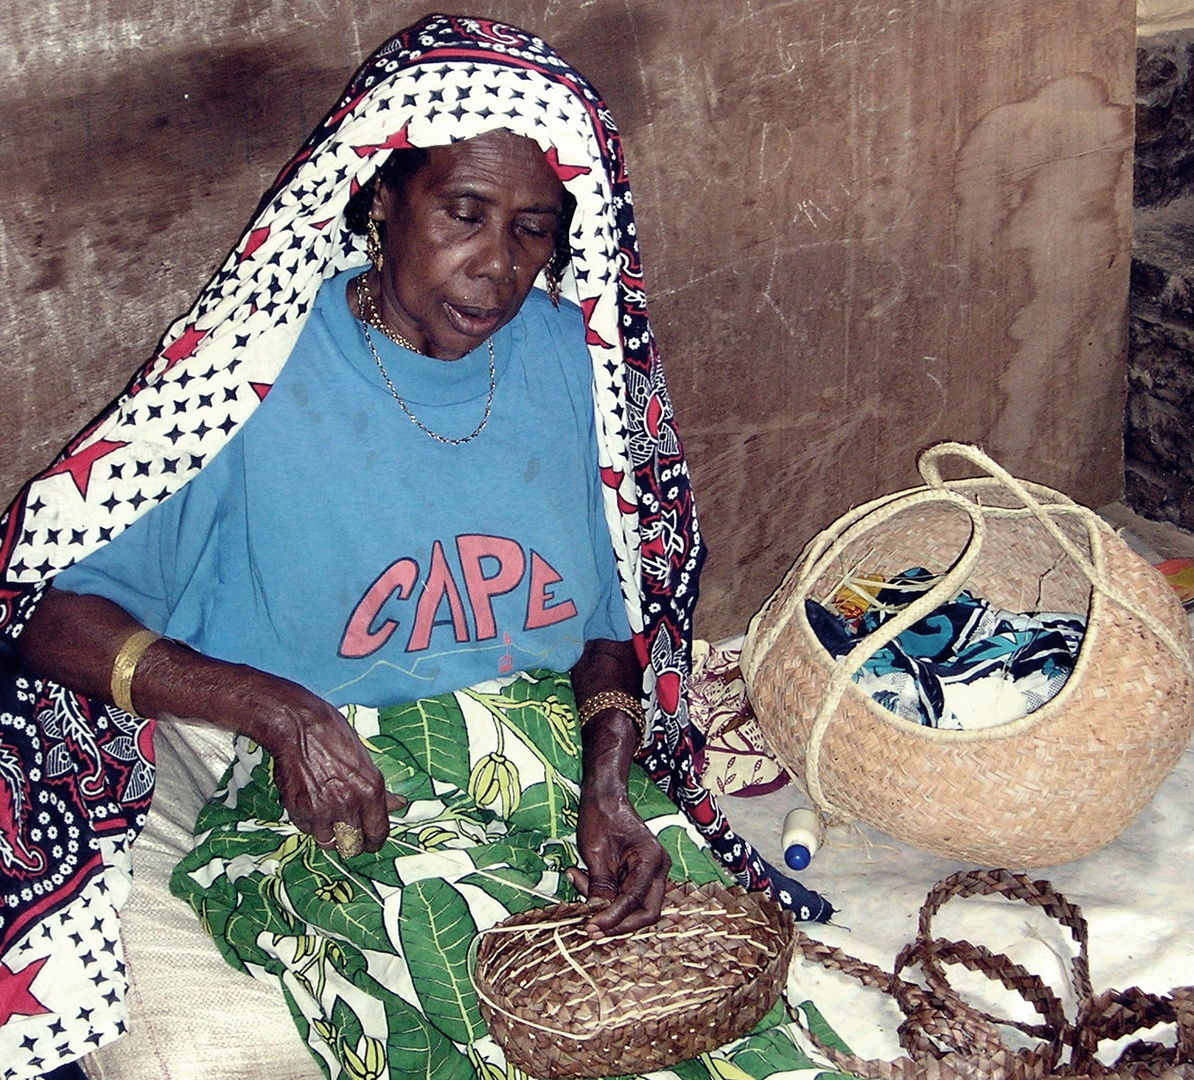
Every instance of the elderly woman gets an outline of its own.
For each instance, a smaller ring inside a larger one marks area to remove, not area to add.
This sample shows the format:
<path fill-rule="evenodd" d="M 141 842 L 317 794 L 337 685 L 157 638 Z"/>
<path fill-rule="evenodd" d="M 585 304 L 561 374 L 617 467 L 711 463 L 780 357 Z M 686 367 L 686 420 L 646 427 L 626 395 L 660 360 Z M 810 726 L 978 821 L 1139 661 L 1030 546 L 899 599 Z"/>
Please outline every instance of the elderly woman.
<path fill-rule="evenodd" d="M 433 17 L 397 35 L 363 66 L 338 104 L 279 178 L 228 261 L 122 396 L 9 509 L 4 536 L 3 624 L 22 666 L 10 674 L 0 763 L 15 762 L 4 838 L 37 893 L 9 886 L 4 945 L 14 957 L 49 909 L 66 925 L 103 922 L 105 882 L 120 881 L 151 790 L 150 718 L 198 718 L 237 732 L 237 762 L 196 826 L 199 846 L 177 869 L 172 887 L 194 905 L 231 964 L 281 983 L 311 1050 L 332 1071 L 468 1075 L 501 1055 L 485 1036 L 464 970 L 470 937 L 510 912 L 579 890 L 594 902 L 590 934 L 625 933 L 657 920 L 669 866 L 679 857 L 688 877 L 721 873 L 692 842 L 697 834 L 740 883 L 771 892 L 806 918 L 828 918 L 828 904 L 774 874 L 734 832 L 696 778 L 685 701 L 691 614 L 703 554 L 681 452 L 647 320 L 629 193 L 616 130 L 594 90 L 537 38 L 485 20 Z M 119 970 L 96 982 L 88 1021 L 94 1045 L 122 1024 Z M 43 955 L 73 987 L 87 982 L 48 946 Z M 54 824 L 35 824 L 38 790 Z M 47 845 L 50 829 L 75 845 Z"/>

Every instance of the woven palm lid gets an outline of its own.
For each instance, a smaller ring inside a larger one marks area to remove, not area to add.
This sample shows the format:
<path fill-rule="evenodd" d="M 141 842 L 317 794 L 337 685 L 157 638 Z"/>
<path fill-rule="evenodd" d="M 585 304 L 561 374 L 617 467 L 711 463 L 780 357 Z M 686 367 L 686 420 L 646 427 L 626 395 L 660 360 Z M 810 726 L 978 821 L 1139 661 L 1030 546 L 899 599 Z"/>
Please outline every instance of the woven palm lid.
<path fill-rule="evenodd" d="M 659 923 L 629 934 L 591 940 L 582 927 L 592 914 L 586 903 L 563 903 L 518 914 L 480 935 L 473 977 L 481 1013 L 509 1062 L 536 1078 L 593 1077 L 647 1072 L 690 1059 L 732 1040 L 753 1028 L 779 998 L 796 945 L 794 916 L 758 893 L 717 884 L 670 883 Z"/>
<path fill-rule="evenodd" d="M 1188 623 L 1177 599 L 1158 574 L 1091 511 L 1045 487 L 1017 480 L 974 447 L 946 442 L 923 453 L 918 466 L 927 486 L 873 501 L 845 516 L 814 539 L 749 627 L 741 665 L 760 725 L 780 761 L 802 778 L 814 802 L 828 819 L 858 819 L 906 842 L 941 855 L 983 864 L 1029 867 L 1059 864 L 1094 851 L 1116 837 L 1150 800 L 1187 745 L 1194 722 L 1194 677 Z M 938 730 L 907 722 L 877 704 L 851 681 L 868 656 L 965 587 L 1005 610 L 1085 611 L 1088 624 L 1074 670 L 1058 696 L 1025 717 L 1001 726 L 969 731 Z M 819 643 L 805 615 L 805 598 L 824 602 L 851 575 L 874 573 L 888 577 L 917 564 L 944 576 L 940 583 L 835 663 Z M 943 456 L 961 456 L 988 475 L 974 479 L 942 481 L 937 464 Z"/>

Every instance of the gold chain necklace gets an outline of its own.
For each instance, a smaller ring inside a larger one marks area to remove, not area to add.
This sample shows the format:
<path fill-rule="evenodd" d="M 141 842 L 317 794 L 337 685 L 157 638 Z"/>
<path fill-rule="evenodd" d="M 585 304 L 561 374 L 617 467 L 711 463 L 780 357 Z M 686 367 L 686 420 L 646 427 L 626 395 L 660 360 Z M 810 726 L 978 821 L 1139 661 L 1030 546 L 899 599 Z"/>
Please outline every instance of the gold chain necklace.
<path fill-rule="evenodd" d="M 373 296 L 372 291 L 368 286 L 367 273 L 359 276 L 356 280 L 356 294 L 362 320 L 380 331 L 397 344 L 413 352 L 422 354 L 422 351 L 401 334 L 391 329 L 382 319 Z"/>
<path fill-rule="evenodd" d="M 369 330 L 370 324 L 378 329 L 394 342 L 413 352 L 420 353 L 409 341 L 382 322 L 371 293 L 366 284 L 366 275 L 362 274 L 355 279 L 355 289 L 365 342 L 389 391 L 410 421 L 423 433 L 441 443 L 454 446 L 466 443 L 478 436 L 485 427 L 490 416 L 495 390 L 495 355 L 492 335 L 488 340 L 488 391 L 483 415 L 477 427 L 467 436 L 456 438 L 448 438 L 430 429 L 418 419 L 406 404 L 395 388 L 373 343 Z"/>

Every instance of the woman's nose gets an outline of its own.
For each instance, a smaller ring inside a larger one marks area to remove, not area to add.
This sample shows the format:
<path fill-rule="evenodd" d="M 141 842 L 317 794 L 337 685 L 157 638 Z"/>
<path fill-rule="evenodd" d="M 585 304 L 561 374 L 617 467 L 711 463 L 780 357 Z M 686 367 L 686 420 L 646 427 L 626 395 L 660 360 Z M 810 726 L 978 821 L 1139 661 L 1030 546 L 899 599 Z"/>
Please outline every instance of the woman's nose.
<path fill-rule="evenodd" d="M 517 253 L 514 241 L 508 230 L 496 225 L 485 230 L 483 237 L 483 245 L 478 258 L 478 268 L 480 273 L 498 281 L 513 277 L 517 269 Z"/>

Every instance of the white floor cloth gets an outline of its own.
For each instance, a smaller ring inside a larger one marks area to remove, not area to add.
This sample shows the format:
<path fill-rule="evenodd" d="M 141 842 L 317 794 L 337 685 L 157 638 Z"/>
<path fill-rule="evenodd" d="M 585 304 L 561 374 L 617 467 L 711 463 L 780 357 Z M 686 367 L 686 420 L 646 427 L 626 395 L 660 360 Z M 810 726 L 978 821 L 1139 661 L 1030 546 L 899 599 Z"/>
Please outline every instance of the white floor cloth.
<path fill-rule="evenodd" d="M 1027 872 L 1032 879 L 1046 879 L 1070 901 L 1079 905 L 1089 925 L 1089 957 L 1094 992 L 1134 986 L 1159 994 L 1194 980 L 1194 748 L 1189 747 L 1152 802 L 1112 845 L 1070 864 Z M 831 925 L 802 927 L 810 936 L 890 971 L 901 947 L 915 938 L 919 908 L 935 882 L 970 866 L 918 851 L 868 827 L 830 827 L 809 867 L 798 876 L 803 884 L 823 894 L 839 909 Z M 1076 951 L 1068 931 L 1027 905 L 986 898 L 949 901 L 934 921 L 934 936 L 965 940 L 1008 954 L 1059 992 L 1072 1019 L 1074 997 L 1068 986 L 1068 960 Z M 789 976 L 788 995 L 793 1004 L 811 998 L 850 1047 L 864 1058 L 902 1057 L 895 1030 L 903 1018 L 891 998 L 798 957 Z M 769 859 L 781 866 L 780 831 L 784 815 L 795 806 L 811 805 L 798 785 L 791 784 L 769 795 L 747 799 L 724 797 L 722 803 L 731 823 Z M 949 969 L 953 984 L 973 1003 L 1022 1020 L 1036 1017 L 1022 1000 L 983 978 L 959 969 Z M 1172 1045 L 1172 1032 L 1149 1035 Z M 1025 1045 L 1011 1030 L 1008 1045 Z M 1114 1056 L 1109 1045 L 1099 1056 L 1106 1061 Z"/>

